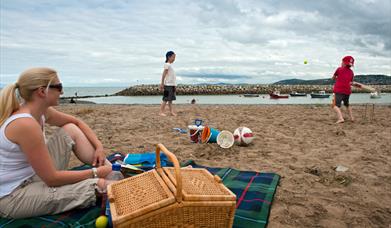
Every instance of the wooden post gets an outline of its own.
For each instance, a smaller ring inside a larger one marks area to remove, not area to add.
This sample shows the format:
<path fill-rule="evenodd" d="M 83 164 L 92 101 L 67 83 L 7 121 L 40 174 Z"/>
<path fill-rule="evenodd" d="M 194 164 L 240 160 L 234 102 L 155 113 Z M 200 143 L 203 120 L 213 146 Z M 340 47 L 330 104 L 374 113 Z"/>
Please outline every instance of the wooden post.
<path fill-rule="evenodd" d="M 367 108 L 368 104 L 366 102 L 365 106 L 364 117 L 365 122 L 367 119 Z"/>

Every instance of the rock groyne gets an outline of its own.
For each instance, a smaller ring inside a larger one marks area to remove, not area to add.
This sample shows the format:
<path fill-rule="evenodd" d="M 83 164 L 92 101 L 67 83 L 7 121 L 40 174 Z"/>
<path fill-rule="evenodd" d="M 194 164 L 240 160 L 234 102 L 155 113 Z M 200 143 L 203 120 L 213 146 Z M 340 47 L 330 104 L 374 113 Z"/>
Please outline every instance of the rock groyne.
<path fill-rule="evenodd" d="M 267 94 L 273 91 L 279 90 L 281 94 L 287 94 L 293 91 L 304 93 L 319 92 L 317 91 L 323 90 L 328 93 L 332 93 L 333 85 L 277 85 L 254 84 L 250 85 L 178 85 L 176 89 L 177 95 L 217 95 L 240 94 Z M 118 92 L 113 96 L 140 96 L 157 95 L 161 95 L 162 93 L 159 88 L 159 85 L 136 85 Z M 380 90 L 382 92 L 391 92 L 391 85 L 372 85 L 376 90 Z M 360 89 L 354 88 L 351 90 L 355 93 L 366 92 Z"/>

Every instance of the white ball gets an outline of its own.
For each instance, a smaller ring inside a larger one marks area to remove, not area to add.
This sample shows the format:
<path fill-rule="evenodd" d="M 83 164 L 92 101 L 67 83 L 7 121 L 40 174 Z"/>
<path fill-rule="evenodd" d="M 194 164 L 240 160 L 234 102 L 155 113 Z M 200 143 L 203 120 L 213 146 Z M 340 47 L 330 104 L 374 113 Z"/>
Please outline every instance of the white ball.
<path fill-rule="evenodd" d="M 253 141 L 254 137 L 252 132 L 249 128 L 245 127 L 240 127 L 235 130 L 233 136 L 234 134 L 234 139 L 236 144 L 241 145 L 248 145 Z"/>

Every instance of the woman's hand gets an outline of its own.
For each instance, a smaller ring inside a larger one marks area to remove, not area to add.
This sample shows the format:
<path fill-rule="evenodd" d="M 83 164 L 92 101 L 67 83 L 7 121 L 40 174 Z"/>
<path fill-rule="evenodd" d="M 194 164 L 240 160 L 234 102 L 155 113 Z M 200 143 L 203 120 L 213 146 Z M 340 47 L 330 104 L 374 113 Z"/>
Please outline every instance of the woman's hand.
<path fill-rule="evenodd" d="M 94 153 L 93 162 L 92 161 L 92 166 L 97 166 L 97 167 L 105 165 L 105 161 L 106 159 L 105 152 L 104 154 L 103 148 L 97 148 Z"/>
<path fill-rule="evenodd" d="M 112 171 L 112 167 L 107 165 L 104 165 L 97 168 L 97 174 L 99 178 L 104 178 Z"/>
<path fill-rule="evenodd" d="M 164 84 L 160 84 L 160 89 L 162 92 L 164 88 Z"/>

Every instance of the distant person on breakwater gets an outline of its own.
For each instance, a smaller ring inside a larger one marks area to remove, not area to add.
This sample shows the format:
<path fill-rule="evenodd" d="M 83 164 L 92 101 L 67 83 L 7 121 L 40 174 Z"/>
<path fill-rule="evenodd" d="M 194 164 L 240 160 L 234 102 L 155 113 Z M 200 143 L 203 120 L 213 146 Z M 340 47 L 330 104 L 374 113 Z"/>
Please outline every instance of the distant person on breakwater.
<path fill-rule="evenodd" d="M 70 103 L 72 104 L 76 104 L 76 102 L 74 98 L 72 97 L 71 96 Z"/>
<path fill-rule="evenodd" d="M 176 114 L 173 109 L 172 105 L 172 101 L 176 100 L 176 77 L 175 72 L 172 66 L 172 64 L 175 60 L 176 54 L 172 51 L 170 51 L 166 53 L 166 60 L 164 66 L 164 70 L 162 76 L 160 87 L 160 88 L 163 92 L 163 96 L 159 114 L 161 116 L 166 116 L 165 112 L 165 108 L 168 103 L 169 110 L 172 116 L 176 116 Z"/>
<path fill-rule="evenodd" d="M 336 123 L 343 123 L 344 119 L 341 110 L 341 106 L 342 100 L 346 108 L 347 108 L 350 119 L 353 123 L 354 119 L 352 113 L 352 109 L 349 103 L 349 99 L 351 92 L 351 86 L 353 82 L 354 74 L 351 68 L 354 64 L 354 58 L 351 56 L 345 56 L 342 60 L 341 67 L 337 68 L 332 78 L 332 79 L 336 81 L 333 88 L 333 92 L 335 95 L 333 99 L 333 108 L 337 114 L 338 119 Z"/>

